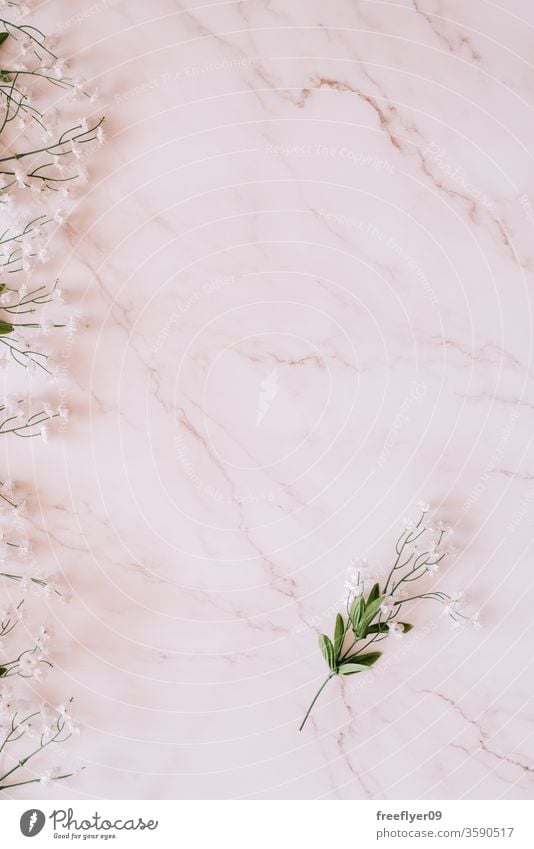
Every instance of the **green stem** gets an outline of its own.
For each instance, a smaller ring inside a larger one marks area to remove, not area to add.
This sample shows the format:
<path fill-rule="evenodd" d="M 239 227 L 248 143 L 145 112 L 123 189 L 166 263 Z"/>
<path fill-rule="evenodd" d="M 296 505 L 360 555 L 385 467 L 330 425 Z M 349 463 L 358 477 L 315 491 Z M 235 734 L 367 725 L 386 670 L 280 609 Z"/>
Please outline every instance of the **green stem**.
<path fill-rule="evenodd" d="M 315 695 L 308 709 L 300 726 L 299 727 L 299 731 L 303 731 L 302 730 L 317 700 L 324 688 L 331 678 L 338 674 L 335 672 L 331 672 L 325 680 Z"/>
<path fill-rule="evenodd" d="M 0 785 L 0 791 L 4 790 L 34 783 L 40 783 L 40 779 L 32 779 L 24 781 L 5 785 Z M 64 774 L 56 776 L 50 779 L 52 781 L 56 781 L 72 777 L 73 773 L 68 774 Z"/>

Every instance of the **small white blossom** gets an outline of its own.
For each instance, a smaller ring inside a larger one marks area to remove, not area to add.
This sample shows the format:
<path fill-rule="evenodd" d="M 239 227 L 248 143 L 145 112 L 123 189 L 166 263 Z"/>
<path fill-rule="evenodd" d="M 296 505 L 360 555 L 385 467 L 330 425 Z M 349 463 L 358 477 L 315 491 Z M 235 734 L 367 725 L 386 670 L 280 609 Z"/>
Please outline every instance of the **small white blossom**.
<path fill-rule="evenodd" d="M 14 166 L 14 176 L 17 183 L 20 188 L 25 188 L 26 184 L 26 174 L 24 170 L 18 166 Z"/>
<path fill-rule="evenodd" d="M 395 604 L 396 600 L 393 596 L 390 595 L 385 597 L 380 607 L 381 614 L 388 616 L 395 611 L 398 606 Z"/>
<path fill-rule="evenodd" d="M 48 768 L 45 772 L 43 772 L 40 778 L 40 783 L 46 786 L 50 785 L 61 773 L 61 769 L 58 767 Z"/>
<path fill-rule="evenodd" d="M 81 159 L 83 154 L 82 153 L 81 145 L 80 144 L 77 140 L 73 139 L 72 141 L 71 150 L 76 159 Z"/>
<path fill-rule="evenodd" d="M 53 72 L 57 79 L 60 79 L 67 67 L 67 61 L 63 58 L 57 58 L 53 66 Z"/>

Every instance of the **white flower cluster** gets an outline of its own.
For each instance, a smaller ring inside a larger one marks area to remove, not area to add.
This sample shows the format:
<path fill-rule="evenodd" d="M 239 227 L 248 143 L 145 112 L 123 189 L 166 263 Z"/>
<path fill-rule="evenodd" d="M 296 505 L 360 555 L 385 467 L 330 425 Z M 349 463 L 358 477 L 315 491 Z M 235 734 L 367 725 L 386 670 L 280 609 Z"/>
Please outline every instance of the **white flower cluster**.
<path fill-rule="evenodd" d="M 87 159 L 95 145 L 105 142 L 101 119 L 91 114 L 98 95 L 87 90 L 85 80 L 70 76 L 67 62 L 56 54 L 53 41 L 24 19 L 29 11 L 28 3 L 0 0 L 3 12 L 0 24 L 0 217 L 0 367 L 13 363 L 24 367 L 28 376 L 36 372 L 56 383 L 65 372 L 63 363 L 54 363 L 48 344 L 56 329 L 62 328 L 72 335 L 77 327 L 72 319 L 57 321 L 63 298 L 56 281 L 45 283 L 39 278 L 52 252 L 52 235 L 68 222 L 70 199 L 74 190 L 87 182 Z M 66 705 L 34 704 L 35 693 L 41 679 L 52 666 L 49 658 L 50 628 L 42 622 L 35 626 L 32 620 L 45 615 L 49 602 L 65 600 L 66 594 L 37 563 L 30 541 L 24 501 L 18 499 L 9 481 L 0 482 L 0 790 L 37 782 L 45 784 L 73 775 L 73 771 L 50 766 L 36 774 L 33 760 L 53 743 L 61 743 L 79 731 Z M 16 395 L 8 391 L 9 374 L 4 372 L 3 393 L 0 399 L 0 436 L 35 437 L 47 443 L 53 420 L 68 420 L 67 404 L 35 399 L 33 391 Z M 77 99 L 85 103 L 84 114 L 64 126 L 63 115 L 73 113 L 68 101 Z"/>
<path fill-rule="evenodd" d="M 349 676 L 366 672 L 381 660 L 382 652 L 376 650 L 379 643 L 391 636 L 400 639 L 415 626 L 404 619 L 407 604 L 424 598 L 438 602 L 455 627 L 470 623 L 475 627 L 480 627 L 479 617 L 466 615 L 463 594 L 424 588 L 429 574 L 437 571 L 439 564 L 453 549 L 446 541 L 453 531 L 440 521 L 434 524 L 426 520 L 431 505 L 419 501 L 420 516 L 417 522 L 405 521 L 403 530 L 395 545 L 395 556 L 387 569 L 373 575 L 366 560 L 352 561 L 345 585 L 344 611 L 337 613 L 332 638 L 326 634 L 319 634 L 319 648 L 328 668 L 328 676 L 315 695 L 305 714 L 299 730 L 303 729 L 318 698 L 330 679 L 335 676 Z M 415 583 L 423 582 L 421 589 L 415 589 Z"/>
<path fill-rule="evenodd" d="M 87 183 L 86 162 L 95 144 L 104 143 L 102 120 L 89 114 L 78 117 L 70 127 L 63 129 L 60 121 L 65 98 L 81 98 L 90 106 L 96 102 L 96 92 L 87 92 L 84 80 L 69 76 L 67 62 L 56 55 L 51 42 L 31 24 L 2 21 L 3 30 L 0 34 L 0 133 L 3 143 L 0 158 L 0 213 L 2 220 L 0 243 L 0 347 L 10 360 L 31 369 L 40 369 L 57 379 L 57 369 L 47 365 L 48 353 L 35 350 L 34 333 L 30 344 L 27 338 L 30 329 L 46 337 L 56 325 L 44 310 L 44 305 L 61 300 L 57 286 L 46 287 L 33 282 L 41 267 L 49 260 L 51 239 L 56 229 L 66 224 L 69 215 L 68 200 L 73 191 Z M 11 279 L 24 278 L 12 287 L 2 278 L 2 272 Z M 9 360 L 0 355 L 0 366 Z M 30 322 L 22 317 L 32 313 Z M 16 4 L 8 4 L 9 8 L 21 8 Z M 38 312 L 43 314 L 41 320 L 36 320 Z"/>
<path fill-rule="evenodd" d="M 379 608 L 389 632 L 400 638 L 404 632 L 402 626 L 392 619 L 399 613 L 402 603 L 420 598 L 432 599 L 442 604 L 442 613 L 450 618 L 452 626 L 457 628 L 469 625 L 475 628 L 481 627 L 479 614 L 469 615 L 466 611 L 467 601 L 463 592 L 424 592 L 417 594 L 407 588 L 427 573 L 436 573 L 442 560 L 448 555 L 453 555 L 457 550 L 449 542 L 453 533 L 452 528 L 440 520 L 433 522 L 426 520 L 431 507 L 427 501 L 419 501 L 417 505 L 420 515 L 418 520 L 405 519 L 403 532 L 396 544 L 396 560 L 384 589 L 386 593 Z M 351 604 L 353 599 L 366 593 L 387 574 L 388 570 L 371 570 L 366 559 L 351 561 L 345 586 L 347 607 Z"/>

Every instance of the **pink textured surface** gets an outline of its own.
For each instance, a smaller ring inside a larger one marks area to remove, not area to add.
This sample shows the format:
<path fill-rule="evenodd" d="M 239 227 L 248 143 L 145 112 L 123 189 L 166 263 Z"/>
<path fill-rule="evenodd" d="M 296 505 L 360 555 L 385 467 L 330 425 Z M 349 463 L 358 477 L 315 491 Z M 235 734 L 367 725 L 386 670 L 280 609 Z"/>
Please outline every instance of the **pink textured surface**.
<path fill-rule="evenodd" d="M 532 551 L 533 475 L 532 317 L 534 196 L 532 153 L 534 10 L 526 0 L 499 5 L 484 0 L 401 2 L 190 3 L 158 2 L 47 3 L 38 14 L 60 32 L 60 45 L 102 94 L 109 142 L 95 162 L 58 271 L 83 319 L 72 357 L 71 424 L 63 439 L 34 450 L 54 550 L 73 587 L 73 602 L 60 613 L 55 689 L 76 696 L 75 714 L 87 726 L 72 748 L 87 768 L 77 780 L 42 792 L 70 798 L 532 798 Z M 466 589 L 485 620 L 484 631 L 452 632 L 433 607 L 417 607 L 411 639 L 388 646 L 382 673 L 330 684 L 302 735 L 297 725 L 324 672 L 316 634 L 331 627 L 349 559 L 364 554 L 379 567 L 388 561 L 400 522 L 424 496 L 455 529 L 458 557 L 436 578 L 446 590 Z"/>

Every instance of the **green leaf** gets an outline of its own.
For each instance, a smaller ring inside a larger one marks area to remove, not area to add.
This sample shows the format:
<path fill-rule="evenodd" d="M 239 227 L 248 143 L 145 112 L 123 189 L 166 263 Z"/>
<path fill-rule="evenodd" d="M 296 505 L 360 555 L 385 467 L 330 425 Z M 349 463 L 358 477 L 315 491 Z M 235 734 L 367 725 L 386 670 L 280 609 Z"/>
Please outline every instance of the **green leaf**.
<path fill-rule="evenodd" d="M 400 623 L 403 627 L 403 633 L 407 633 L 412 630 L 414 626 L 408 623 Z"/>
<path fill-rule="evenodd" d="M 332 643 L 329 637 L 323 634 L 319 635 L 319 646 L 324 658 L 326 661 L 330 669 L 333 671 L 335 670 L 335 665 L 334 648 Z"/>
<path fill-rule="evenodd" d="M 0 33 L 0 45 L 7 39 L 9 34 L 7 32 L 4 32 Z"/>
<path fill-rule="evenodd" d="M 9 670 L 5 667 L 0 667 L 0 678 L 4 676 L 8 671 Z"/>
<path fill-rule="evenodd" d="M 0 335 L 4 335 L 8 334 L 12 332 L 14 328 L 13 325 L 3 321 L 0 321 Z"/>
<path fill-rule="evenodd" d="M 371 666 L 382 656 L 382 652 L 372 652 L 361 654 L 356 654 L 352 655 L 347 658 L 347 662 L 354 662 L 364 666 L 367 668 Z"/>
<path fill-rule="evenodd" d="M 384 598 L 383 594 L 365 606 L 365 610 L 356 630 L 356 637 L 361 638 L 367 634 L 367 629 L 371 622 L 378 612 Z"/>
<path fill-rule="evenodd" d="M 386 633 L 390 630 L 385 622 L 375 623 L 368 626 L 366 634 L 371 634 Z"/>
<path fill-rule="evenodd" d="M 365 665 L 356 663 L 343 663 L 338 670 L 338 674 L 343 675 L 347 675 L 354 674 L 358 672 L 364 671 L 368 668 Z"/>
<path fill-rule="evenodd" d="M 375 601 L 380 595 L 380 588 L 379 583 L 375 583 L 370 592 L 367 601 L 367 606 L 371 602 Z"/>
<path fill-rule="evenodd" d="M 2 293 L 5 289 L 6 288 L 5 284 L 1 283 L 0 284 L 0 293 Z"/>
<path fill-rule="evenodd" d="M 345 634 L 345 624 L 342 615 L 339 613 L 337 613 L 334 634 L 334 655 L 337 662 L 343 643 Z"/>
<path fill-rule="evenodd" d="M 11 78 L 9 75 L 8 71 L 4 69 L 0 69 L 0 78 L 3 82 L 7 82 L 7 83 L 11 82 Z"/>
<path fill-rule="evenodd" d="M 353 630 L 355 633 L 365 608 L 365 601 L 361 595 L 353 600 L 350 610 L 349 615 Z"/>
<path fill-rule="evenodd" d="M 365 618 L 368 619 L 374 617 L 378 611 L 384 599 L 384 595 L 380 595 L 371 601 L 368 601 L 365 608 Z"/>

